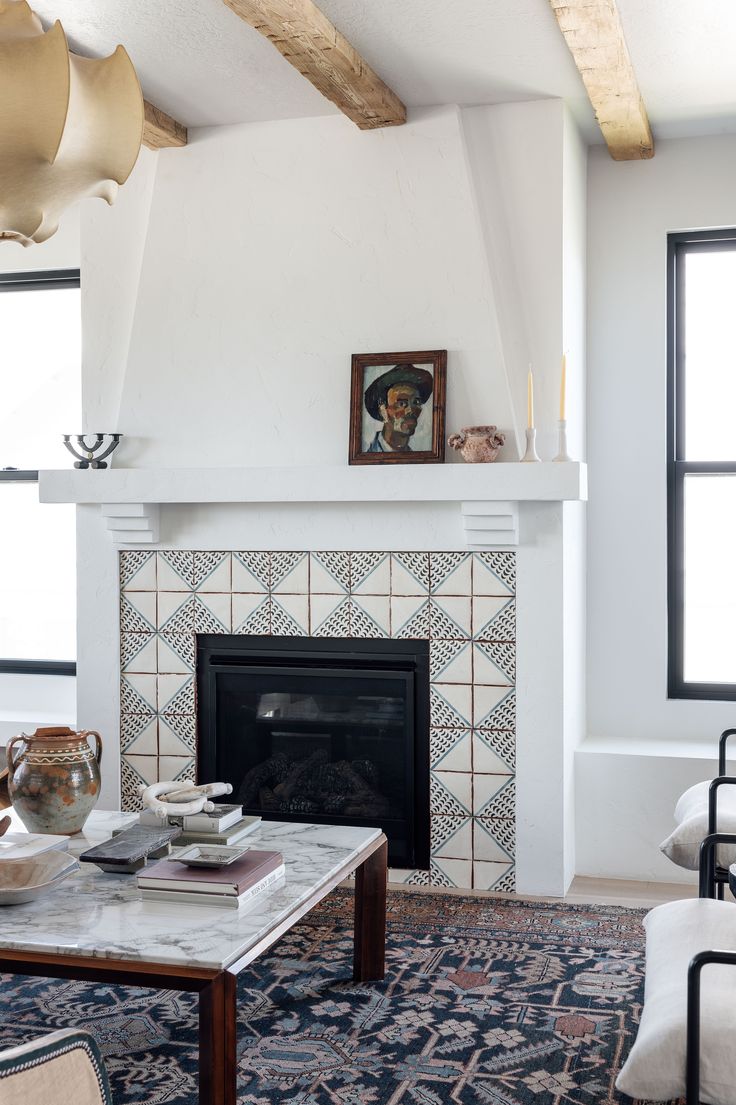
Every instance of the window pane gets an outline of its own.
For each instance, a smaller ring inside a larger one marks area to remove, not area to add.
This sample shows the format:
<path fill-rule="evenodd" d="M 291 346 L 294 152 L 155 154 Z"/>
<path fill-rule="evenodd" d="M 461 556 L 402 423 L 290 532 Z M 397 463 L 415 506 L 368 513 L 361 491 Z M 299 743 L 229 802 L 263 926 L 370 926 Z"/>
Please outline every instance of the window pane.
<path fill-rule="evenodd" d="M 31 469 L 65 467 L 73 463 L 62 442 L 62 434 L 81 432 L 81 345 L 80 292 L 78 288 L 0 291 L 0 330 L 3 340 L 0 401 L 0 466 Z"/>
<path fill-rule="evenodd" d="M 736 251 L 694 252 L 685 256 L 685 460 L 736 461 L 736 436 L 733 431 L 733 412 L 736 407 L 736 354 L 733 343 L 733 316 L 736 299 Z"/>
<path fill-rule="evenodd" d="M 74 506 L 38 503 L 37 484 L 0 484 L 0 658 L 76 660 L 75 510 Z"/>
<path fill-rule="evenodd" d="M 736 683 L 736 571 L 734 567 L 734 551 L 736 547 L 736 476 L 688 476 L 685 480 L 685 503 L 684 658 L 684 678 L 686 682 Z"/>

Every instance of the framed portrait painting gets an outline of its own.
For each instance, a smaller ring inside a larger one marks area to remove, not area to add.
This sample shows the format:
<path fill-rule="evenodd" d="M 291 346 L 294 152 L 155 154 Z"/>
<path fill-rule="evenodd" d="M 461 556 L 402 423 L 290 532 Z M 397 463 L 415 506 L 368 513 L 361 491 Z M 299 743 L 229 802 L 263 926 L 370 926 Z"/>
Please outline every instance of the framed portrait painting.
<path fill-rule="evenodd" d="M 349 464 L 412 463 L 442 462 L 444 456 L 445 396 L 447 350 L 370 354 L 353 354 L 352 363 Z"/>

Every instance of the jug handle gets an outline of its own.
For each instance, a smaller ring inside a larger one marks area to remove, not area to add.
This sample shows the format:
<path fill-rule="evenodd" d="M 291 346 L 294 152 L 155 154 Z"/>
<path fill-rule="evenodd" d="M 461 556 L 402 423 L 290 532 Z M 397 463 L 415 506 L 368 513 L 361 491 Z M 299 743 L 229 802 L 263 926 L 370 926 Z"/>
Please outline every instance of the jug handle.
<path fill-rule="evenodd" d="M 85 738 L 94 737 L 96 746 L 95 753 L 96 760 L 99 766 L 101 764 L 102 750 L 102 740 L 100 735 L 97 731 L 89 730 L 82 733 Z"/>
<path fill-rule="evenodd" d="M 8 779 L 12 784 L 15 769 L 23 758 L 26 753 L 22 753 L 15 759 L 13 758 L 12 751 L 13 746 L 18 742 L 26 742 L 26 734 L 20 734 L 11 738 L 6 747 L 6 753 L 8 769 Z"/>

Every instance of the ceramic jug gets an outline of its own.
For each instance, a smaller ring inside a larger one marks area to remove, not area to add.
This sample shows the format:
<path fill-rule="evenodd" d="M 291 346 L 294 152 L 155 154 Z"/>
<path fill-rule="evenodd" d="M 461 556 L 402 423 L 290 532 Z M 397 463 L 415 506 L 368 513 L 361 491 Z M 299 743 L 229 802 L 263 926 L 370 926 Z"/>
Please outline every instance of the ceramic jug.
<path fill-rule="evenodd" d="M 11 802 L 27 829 L 35 833 L 69 835 L 80 831 L 99 796 L 102 743 L 99 733 L 92 731 L 76 732 L 68 727 L 38 728 L 32 735 L 23 734 L 13 737 L 7 745 L 8 787 Z M 95 738 L 95 751 L 89 746 L 88 737 Z"/>

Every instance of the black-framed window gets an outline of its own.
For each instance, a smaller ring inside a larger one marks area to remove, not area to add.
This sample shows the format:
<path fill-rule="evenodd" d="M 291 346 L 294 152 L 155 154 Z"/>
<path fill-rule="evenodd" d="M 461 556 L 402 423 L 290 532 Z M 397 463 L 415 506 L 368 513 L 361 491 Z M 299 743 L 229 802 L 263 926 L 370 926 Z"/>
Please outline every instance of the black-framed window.
<path fill-rule="evenodd" d="M 75 553 L 75 507 L 38 504 L 38 469 L 64 465 L 62 432 L 77 432 L 81 419 L 81 356 L 80 273 L 78 269 L 6 273 L 0 273 L 0 331 L 3 335 L 3 355 L 0 373 L 0 509 L 0 674 L 75 674 L 74 610 L 76 602 L 73 568 Z"/>
<path fill-rule="evenodd" d="M 736 343 L 733 338 L 736 309 L 736 229 L 673 233 L 668 236 L 667 313 L 668 375 L 667 425 L 668 527 L 668 697 L 736 700 L 736 417 Z"/>

